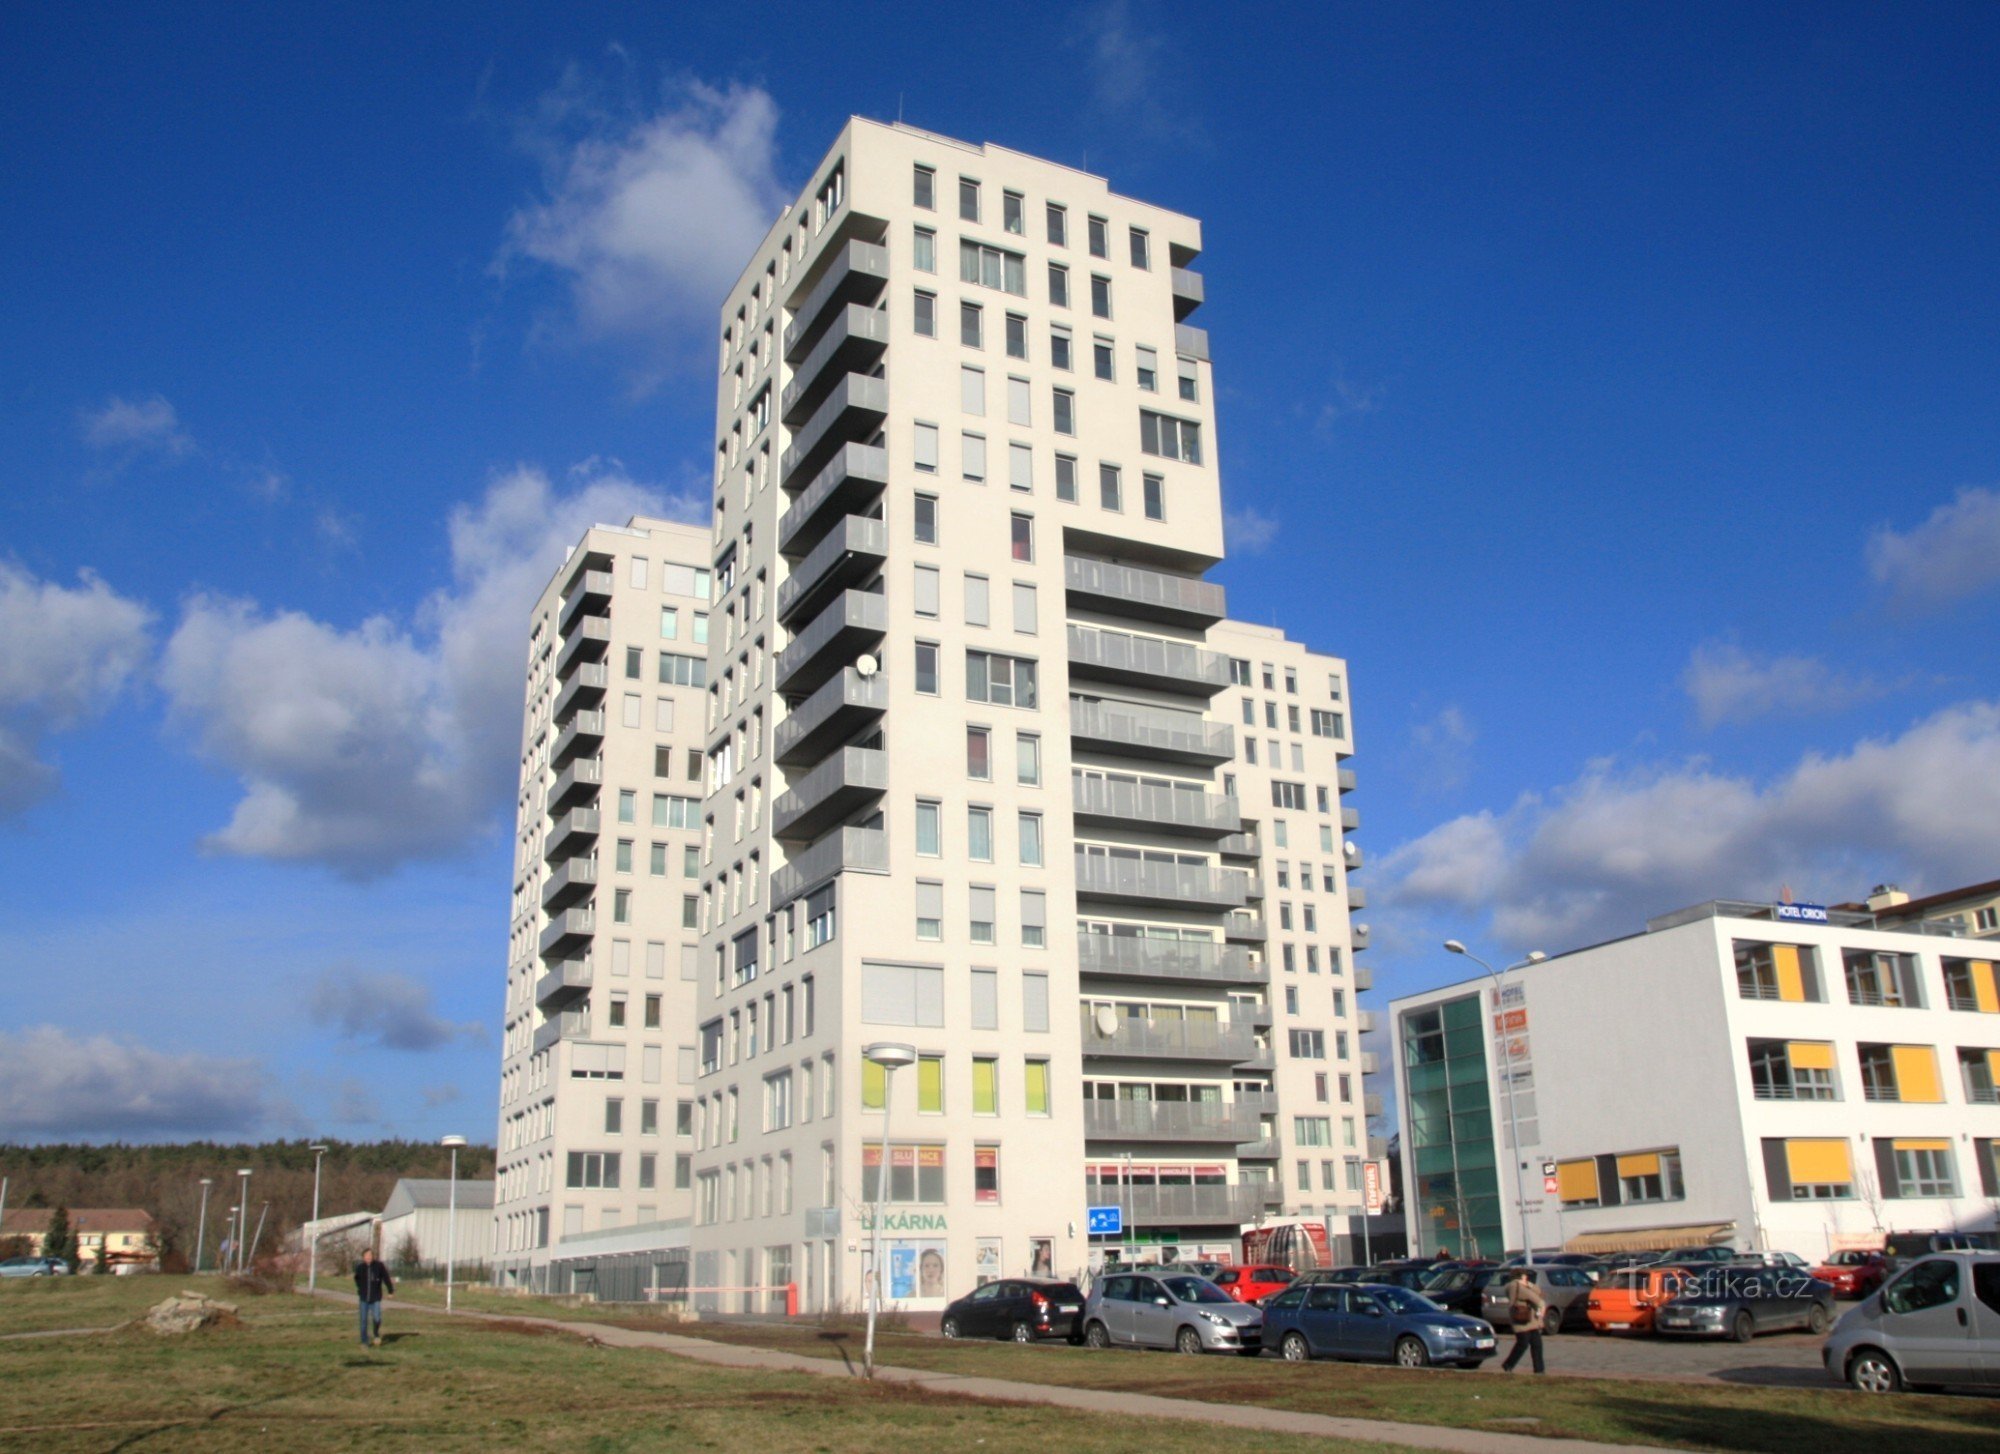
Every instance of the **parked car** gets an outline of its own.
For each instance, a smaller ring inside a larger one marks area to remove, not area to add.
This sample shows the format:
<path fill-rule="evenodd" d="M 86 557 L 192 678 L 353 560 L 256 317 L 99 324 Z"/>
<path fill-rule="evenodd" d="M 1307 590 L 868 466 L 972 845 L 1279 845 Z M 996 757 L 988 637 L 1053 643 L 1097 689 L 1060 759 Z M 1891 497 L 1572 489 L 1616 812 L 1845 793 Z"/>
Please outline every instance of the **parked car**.
<path fill-rule="evenodd" d="M 1808 1276 L 1812 1275 L 1812 1264 L 1796 1253 L 1780 1251 L 1751 1251 L 1740 1253 L 1724 1265 L 1744 1267 L 1757 1266 L 1789 1270 Z"/>
<path fill-rule="evenodd" d="M 1954 1252 L 1990 1252 L 1994 1250 L 1994 1239 L 1986 1233 L 1938 1232 L 1891 1232 L 1885 1240 L 1884 1255 L 1887 1273 L 1893 1274 L 1905 1265 L 1935 1253 Z"/>
<path fill-rule="evenodd" d="M 1084 1340 L 1090 1347 L 1131 1346 L 1171 1348 L 1187 1354 L 1227 1350 L 1254 1357 L 1262 1348 L 1263 1311 L 1254 1305 L 1236 1301 L 1209 1280 L 1188 1274 L 1165 1272 L 1158 1274 L 1115 1274 L 1099 1279 L 1093 1286 L 1084 1307 Z"/>
<path fill-rule="evenodd" d="M 1446 1266 L 1432 1275 L 1431 1279 L 1418 1289 L 1421 1294 L 1448 1311 L 1467 1316 L 1480 1317 L 1485 1288 L 1496 1279 L 1505 1276 L 1504 1270 L 1493 1266 L 1473 1266 L 1460 1264 Z"/>
<path fill-rule="evenodd" d="M 1741 1255 L 1735 1247 L 1725 1244 L 1675 1248 L 1654 1258 L 1655 1265 L 1692 1266 L 1723 1263 L 1735 1260 Z"/>
<path fill-rule="evenodd" d="M 1566 1266 L 1545 1266 L 1538 1263 L 1525 1271 L 1549 1302 L 1543 1323 L 1543 1332 L 1552 1333 L 1583 1327 L 1587 1319 L 1586 1301 L 1594 1284 L 1588 1274 L 1579 1269 Z M 1509 1280 L 1521 1268 L 1505 1268 L 1482 1289 L 1481 1316 L 1493 1324 L 1511 1326 Z"/>
<path fill-rule="evenodd" d="M 1887 1393 L 1936 1385 L 2000 1386 L 2000 1255 L 1956 1252 L 1920 1258 L 1843 1315 L 1822 1349 L 1827 1372 L 1865 1393 Z"/>
<path fill-rule="evenodd" d="M 1831 1254 L 1825 1262 L 1811 1269 L 1811 1274 L 1833 1287 L 1837 1297 L 1862 1298 L 1879 1288 L 1886 1279 L 1886 1263 L 1882 1253 L 1862 1250 L 1846 1250 Z"/>
<path fill-rule="evenodd" d="M 1436 1263 L 1400 1260 L 1393 1262 L 1379 1264 L 1367 1270 L 1363 1281 L 1373 1284 L 1398 1286 L 1414 1292 L 1419 1292 L 1436 1274 Z"/>
<path fill-rule="evenodd" d="M 1679 1292 L 1688 1275 L 1683 1268 L 1641 1267 L 1605 1272 L 1586 1298 L 1586 1315 L 1591 1327 L 1600 1332 L 1643 1333 L 1653 1331 L 1656 1310 Z"/>
<path fill-rule="evenodd" d="M 28 1277 L 69 1275 L 72 1270 L 70 1264 L 62 1258 L 34 1256 L 21 1256 L 0 1261 L 0 1276 L 13 1277 Z"/>
<path fill-rule="evenodd" d="M 1834 1318 L 1834 1293 L 1830 1285 L 1788 1269 L 1726 1267 L 1692 1268 L 1680 1291 L 1655 1313 L 1654 1330 L 1665 1335 L 1730 1338 L 1745 1343 L 1757 1334 L 1798 1326 L 1815 1335 L 1824 1333 Z"/>
<path fill-rule="evenodd" d="M 1170 1263 L 1160 1267 L 1159 1271 L 1166 1273 L 1190 1274 L 1215 1281 L 1220 1273 L 1232 1265 L 1218 1260 L 1206 1259 L 1199 1259 L 1191 1261 Z"/>
<path fill-rule="evenodd" d="M 1276 1265 L 1254 1265 L 1239 1267 L 1225 1267 L 1210 1279 L 1228 1295 L 1239 1302 L 1256 1303 L 1291 1284 L 1295 1276 L 1291 1269 Z"/>
<path fill-rule="evenodd" d="M 1349 1284 L 1367 1281 L 1370 1268 L 1350 1265 L 1345 1267 L 1312 1269 L 1299 1272 L 1294 1279 L 1294 1285 L 1313 1285 L 1322 1283 Z"/>
<path fill-rule="evenodd" d="M 945 1338 L 1006 1337 L 1024 1343 L 1047 1337 L 1080 1338 L 1084 1294 L 1072 1283 L 1048 1280 L 1008 1279 L 987 1283 L 946 1306 L 940 1320 L 940 1331 Z"/>
<path fill-rule="evenodd" d="M 1484 1320 L 1451 1313 L 1421 1295 L 1394 1284 L 1323 1284 L 1285 1289 L 1266 1302 L 1264 1338 L 1290 1362 L 1325 1357 L 1389 1361 L 1409 1368 L 1438 1363 L 1472 1368 L 1495 1354 L 1496 1338 L 1493 1327 Z"/>

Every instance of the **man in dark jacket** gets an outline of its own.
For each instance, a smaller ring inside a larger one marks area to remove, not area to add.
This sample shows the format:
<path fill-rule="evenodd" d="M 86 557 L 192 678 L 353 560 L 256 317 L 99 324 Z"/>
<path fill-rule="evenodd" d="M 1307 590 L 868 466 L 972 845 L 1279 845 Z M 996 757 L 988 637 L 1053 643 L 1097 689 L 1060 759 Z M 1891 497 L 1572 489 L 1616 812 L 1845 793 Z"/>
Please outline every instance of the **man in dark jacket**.
<path fill-rule="evenodd" d="M 394 1295 L 395 1288 L 387 1266 L 377 1259 L 374 1249 L 366 1249 L 353 1271 L 358 1300 L 360 1341 L 364 1346 L 381 1344 L 382 1299 L 386 1295 Z"/>

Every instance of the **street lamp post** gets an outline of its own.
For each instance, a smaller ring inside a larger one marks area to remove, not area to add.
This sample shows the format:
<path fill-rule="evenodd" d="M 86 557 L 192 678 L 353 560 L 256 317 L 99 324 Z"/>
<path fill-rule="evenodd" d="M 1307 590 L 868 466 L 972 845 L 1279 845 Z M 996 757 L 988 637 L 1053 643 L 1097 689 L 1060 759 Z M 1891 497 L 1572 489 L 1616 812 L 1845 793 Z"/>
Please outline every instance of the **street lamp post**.
<path fill-rule="evenodd" d="M 446 1286 L 446 1311 L 452 1312 L 453 1302 L 456 1219 L 456 1168 L 458 1149 L 466 1145 L 465 1136 L 453 1134 L 442 1137 L 440 1145 L 450 1149 L 451 1160 L 450 1185 L 448 1205 Z"/>
<path fill-rule="evenodd" d="M 1471 953 L 1460 940 L 1445 940 L 1444 947 L 1447 951 L 1464 956 L 1485 969 L 1495 980 L 1496 1009 L 1500 1016 L 1500 1031 L 1506 1087 L 1516 1206 L 1523 1237 L 1525 1266 L 1534 1266 L 1532 1237 L 1528 1231 L 1521 1171 L 1522 1151 L 1520 1146 L 1510 1039 L 1506 1033 L 1504 1000 L 1505 970 L 1498 970 L 1478 956 Z M 1547 956 L 1541 951 L 1533 951 L 1523 960 L 1506 968 L 1513 969 L 1543 961 Z"/>
<path fill-rule="evenodd" d="M 200 1211 L 198 1216 L 197 1243 L 194 1266 L 194 1273 L 200 1274 L 205 1240 L 206 1212 L 209 1191 L 214 1179 L 205 1177 L 198 1180 L 201 1188 L 200 1199 Z"/>
<path fill-rule="evenodd" d="M 240 1189 L 240 1202 L 238 1216 L 236 1237 L 237 1267 L 239 1274 L 245 1270 L 245 1240 L 248 1236 L 247 1206 L 248 1183 L 253 1171 L 247 1167 L 238 1170 Z"/>
<path fill-rule="evenodd" d="M 315 1142 L 308 1148 L 315 1154 L 315 1167 L 312 1216 L 307 1233 L 307 1248 L 309 1267 L 309 1298 L 316 1297 L 317 1253 L 319 1233 L 321 1174 L 321 1164 L 328 1146 Z"/>
<path fill-rule="evenodd" d="M 871 1273 L 864 1356 L 864 1376 L 872 1379 L 876 1322 L 882 1289 L 882 1227 L 887 1188 L 890 1172 L 890 1118 L 894 1070 L 914 1063 L 918 1057 L 912 1045 L 889 1042 L 874 1042 L 863 1047 L 862 1054 L 867 1062 L 881 1068 L 884 1074 L 883 1099 L 884 1121 L 872 1223 Z"/>

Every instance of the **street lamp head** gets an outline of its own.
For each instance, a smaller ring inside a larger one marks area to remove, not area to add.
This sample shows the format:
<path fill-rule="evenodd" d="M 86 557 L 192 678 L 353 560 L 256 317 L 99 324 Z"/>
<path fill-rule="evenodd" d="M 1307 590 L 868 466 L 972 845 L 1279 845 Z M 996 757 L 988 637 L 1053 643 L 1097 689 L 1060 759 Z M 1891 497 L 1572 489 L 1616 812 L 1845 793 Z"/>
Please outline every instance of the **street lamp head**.
<path fill-rule="evenodd" d="M 918 1057 L 915 1047 L 907 1044 L 892 1042 L 874 1042 L 863 1047 L 862 1054 L 867 1061 L 887 1070 L 906 1067 L 915 1063 Z"/>
<path fill-rule="evenodd" d="M 240 1178 L 249 1178 L 252 1174 L 252 1169 L 248 1168 L 240 1168 L 237 1173 Z"/>
<path fill-rule="evenodd" d="M 1449 939 L 1444 942 L 1443 946 L 1448 952 L 1463 955 L 1468 952 L 1464 943 L 1455 939 Z"/>
<path fill-rule="evenodd" d="M 444 1136 L 440 1142 L 441 1147 L 454 1148 L 464 1147 L 467 1143 L 466 1138 L 462 1135 L 453 1134 Z"/>
<path fill-rule="evenodd" d="M 328 1146 L 322 1143 L 313 1143 L 307 1148 L 315 1154 L 323 1154 L 329 1149 Z"/>
<path fill-rule="evenodd" d="M 1540 963 L 1545 961 L 1548 957 L 1545 952 L 1537 950 L 1538 951 L 1531 951 L 1527 956 L 1527 963 Z"/>
<path fill-rule="evenodd" d="M 214 1178 L 204 1177 L 199 1179 L 199 1185 L 206 1187 L 213 1185 Z"/>

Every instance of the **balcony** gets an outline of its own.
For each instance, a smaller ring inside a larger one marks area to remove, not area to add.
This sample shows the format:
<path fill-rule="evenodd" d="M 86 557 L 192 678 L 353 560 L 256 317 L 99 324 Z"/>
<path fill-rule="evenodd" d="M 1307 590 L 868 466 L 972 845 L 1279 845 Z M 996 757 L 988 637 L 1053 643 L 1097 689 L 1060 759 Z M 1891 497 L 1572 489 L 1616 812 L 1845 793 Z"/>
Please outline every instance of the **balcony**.
<path fill-rule="evenodd" d="M 1083 1102 L 1086 1140 L 1160 1141 L 1238 1144 L 1262 1135 L 1262 1115 L 1271 1107 L 1267 1100 L 1239 1100 L 1233 1103 L 1192 1101 L 1176 1102 L 1153 1101 L 1093 1100 Z"/>
<path fill-rule="evenodd" d="M 577 618 L 582 616 L 607 614 L 609 608 L 614 584 L 612 573 L 608 570 L 588 570 L 575 577 L 563 600 L 559 629 L 566 634 L 571 631 Z"/>
<path fill-rule="evenodd" d="M 1256 859 L 1261 857 L 1261 842 L 1254 832 L 1245 831 L 1228 835 L 1217 842 L 1215 846 L 1219 854 L 1226 857 Z"/>
<path fill-rule="evenodd" d="M 1228 658 L 1187 643 L 1074 625 L 1067 628 L 1067 647 L 1072 679 L 1093 679 L 1207 697 L 1224 690 L 1229 684 Z"/>
<path fill-rule="evenodd" d="M 1195 1020 L 1150 1020 L 1120 1017 L 1111 1035 L 1100 1035 L 1088 1010 L 1082 1016 L 1082 1053 L 1086 1059 L 1153 1059 L 1218 1061 L 1233 1065 L 1252 1058 L 1256 1051 L 1256 1036 L 1249 1025 Z"/>
<path fill-rule="evenodd" d="M 1358 1057 L 1360 1072 L 1365 1076 L 1373 1076 L 1379 1074 L 1382 1068 L 1379 1056 L 1375 1051 L 1361 1051 Z"/>
<path fill-rule="evenodd" d="M 552 963 L 546 972 L 538 979 L 536 987 L 536 1004 L 548 1014 L 582 999 L 592 987 L 592 966 L 588 958 L 580 958 Z"/>
<path fill-rule="evenodd" d="M 1353 791 L 1357 785 L 1357 777 L 1355 769 L 1343 767 L 1337 770 L 1337 781 L 1339 791 L 1344 794 Z"/>
<path fill-rule="evenodd" d="M 1207 330 L 1195 326 L 1177 323 L 1175 330 L 1176 351 L 1181 355 L 1208 362 L 1211 357 Z"/>
<path fill-rule="evenodd" d="M 592 850 L 601 829 L 600 814 L 595 808 L 578 808 L 556 817 L 544 841 L 544 861 L 552 863 L 576 853 Z"/>
<path fill-rule="evenodd" d="M 1077 822 L 1092 826 L 1140 826 L 1163 834 L 1215 838 L 1233 833 L 1241 826 L 1237 800 L 1217 794 L 1189 792 L 1146 784 L 1112 780 L 1085 775 L 1072 775 L 1072 803 Z"/>
<path fill-rule="evenodd" d="M 864 513 L 886 491 L 889 471 L 887 451 L 879 446 L 850 444 L 841 449 L 797 495 L 780 520 L 778 539 L 780 552 L 793 558 L 809 553 L 830 528 L 848 515 Z"/>
<path fill-rule="evenodd" d="M 1219 585 L 1180 575 L 1075 556 L 1064 557 L 1065 592 L 1069 603 L 1115 615 L 1189 626 L 1207 626 L 1225 618 L 1225 590 Z"/>
<path fill-rule="evenodd" d="M 1377 1016 L 1373 1010 L 1365 1009 L 1358 1009 L 1354 1015 L 1354 1027 L 1357 1034 L 1364 1035 L 1372 1034 L 1377 1028 Z"/>
<path fill-rule="evenodd" d="M 784 840 L 810 840 L 882 795 L 888 788 L 888 759 L 884 751 L 848 746 L 824 761 L 798 781 L 772 804 L 772 835 Z"/>
<path fill-rule="evenodd" d="M 1270 983 L 1269 966 L 1251 960 L 1247 949 L 1206 940 L 1123 937 L 1085 932 L 1078 935 L 1078 968 L 1081 975 L 1126 981 L 1172 984 L 1204 983 L 1209 984 L 1261 985 Z"/>
<path fill-rule="evenodd" d="M 580 755 L 596 756 L 602 749 L 606 728 L 606 717 L 602 710 L 576 712 L 562 727 L 551 752 L 551 765 L 560 768 L 571 759 Z"/>
<path fill-rule="evenodd" d="M 552 814 L 561 812 L 575 802 L 593 800 L 603 780 L 601 759 L 585 758 L 570 762 L 558 775 L 550 791 L 549 809 Z"/>
<path fill-rule="evenodd" d="M 1267 1038 L 1254 1039 L 1250 1050 L 1236 1064 L 1239 1069 L 1274 1070 L 1276 1065 L 1275 1050 Z"/>
<path fill-rule="evenodd" d="M 1088 747 L 1195 765 L 1214 765 L 1234 759 L 1235 735 L 1231 725 L 1209 721 L 1197 714 L 1116 702 L 1071 699 L 1070 733 L 1073 742 Z"/>
<path fill-rule="evenodd" d="M 1262 943 L 1268 940 L 1268 926 L 1262 916 L 1252 913 L 1239 912 L 1230 914 L 1225 918 L 1224 929 L 1225 938 L 1229 941 L 1247 943 Z"/>
<path fill-rule="evenodd" d="M 1357 808 L 1343 806 L 1340 811 L 1340 818 L 1343 831 L 1351 832 L 1359 829 L 1361 825 L 1360 815 Z"/>
<path fill-rule="evenodd" d="M 787 694 L 812 692 L 865 650 L 879 643 L 888 631 L 888 606 L 883 596 L 849 589 L 833 600 L 778 656 L 775 668 L 776 688 Z"/>
<path fill-rule="evenodd" d="M 1234 870 L 1078 854 L 1075 859 L 1075 891 L 1079 898 L 1088 897 L 1160 908 L 1186 907 L 1220 909 L 1239 907 L 1245 902 L 1246 875 Z"/>
<path fill-rule="evenodd" d="M 774 734 L 774 759 L 787 769 L 817 762 L 836 743 L 844 740 L 887 711 L 888 693 L 886 679 L 880 675 L 863 678 L 851 666 L 834 675 L 779 723 Z"/>
<path fill-rule="evenodd" d="M 1384 1113 L 1384 1103 L 1382 1095 L 1378 1093 L 1365 1093 L 1363 1099 L 1364 1116 L 1371 1119 L 1381 1117 Z"/>
<path fill-rule="evenodd" d="M 540 936 L 539 954 L 543 961 L 574 957 L 574 953 L 583 949 L 595 931 L 594 907 L 568 908 L 554 914 Z"/>
<path fill-rule="evenodd" d="M 825 265 L 823 275 L 804 300 L 793 307 L 793 317 L 784 334 L 784 354 L 787 362 L 796 365 L 810 350 L 833 317 L 833 308 L 859 301 L 872 302 L 887 287 L 890 269 L 887 247 L 856 240 Z"/>
<path fill-rule="evenodd" d="M 1197 1223 L 1236 1224 L 1255 1221 L 1265 1206 L 1264 1184 L 1153 1186 L 1134 1185 L 1121 1187 L 1100 1181 L 1097 1191 L 1109 1201 L 1116 1200 L 1124 1207 L 1124 1221 L 1133 1226 Z"/>
<path fill-rule="evenodd" d="M 596 887 L 598 880 L 598 862 L 595 857 L 584 855 L 565 860 L 544 880 L 542 898 L 544 908 L 553 912 L 589 895 Z"/>
<path fill-rule="evenodd" d="M 1176 323 L 1180 322 L 1205 301 L 1205 287 L 1202 275 L 1186 268 L 1174 267 L 1170 273 Z"/>
<path fill-rule="evenodd" d="M 796 856 L 770 876 L 770 904 L 774 909 L 794 900 L 843 872 L 887 873 L 889 868 L 886 831 L 848 826 L 839 829 Z"/>
<path fill-rule="evenodd" d="M 788 578 L 780 585 L 777 600 L 778 620 L 788 627 L 820 610 L 834 594 L 880 571 L 888 554 L 887 527 L 885 521 L 849 515 L 831 530 L 805 559 L 795 563 Z"/>
<path fill-rule="evenodd" d="M 1365 924 L 1350 924 L 1350 931 L 1351 946 L 1356 951 L 1366 950 L 1369 946 L 1370 940 L 1370 927 Z"/>
<path fill-rule="evenodd" d="M 795 368 L 791 382 L 784 388 L 780 404 L 781 418 L 788 427 L 804 423 L 837 380 L 843 373 L 867 373 L 888 346 L 888 313 L 860 304 L 849 304 L 837 312 L 806 359 Z"/>
<path fill-rule="evenodd" d="M 1368 899 L 1365 887 L 1358 885 L 1350 885 L 1347 891 L 1348 906 L 1350 910 L 1359 910 L 1367 907 Z"/>
<path fill-rule="evenodd" d="M 1372 968 L 1356 966 L 1352 974 L 1352 984 L 1355 991 L 1360 992 L 1372 991 L 1374 984 Z"/>
<path fill-rule="evenodd" d="M 594 707 L 602 701 L 608 688 L 609 672 L 607 664 L 600 663 L 583 666 L 577 670 L 556 698 L 552 718 L 559 722 L 565 720 L 576 710 Z"/>
<path fill-rule="evenodd" d="M 792 488 L 791 482 L 820 470 L 840 448 L 849 443 L 868 443 L 880 429 L 889 409 L 887 381 L 856 374 L 846 374 L 828 394 L 808 423 L 798 430 L 782 459 L 779 478 L 786 489 Z"/>
<path fill-rule="evenodd" d="M 602 661 L 607 655 L 611 639 L 611 624 L 609 618 L 597 616 L 583 616 L 566 635 L 557 659 L 557 676 L 566 680 L 573 667 L 581 663 Z"/>
<path fill-rule="evenodd" d="M 533 1040 L 533 1052 L 540 1053 L 565 1040 L 578 1040 L 588 1036 L 588 1023 L 586 1017 L 564 1013 L 548 1020 L 536 1029 Z"/>
<path fill-rule="evenodd" d="M 1264 1137 L 1257 1140 L 1238 1144 L 1234 1151 L 1238 1160 L 1265 1160 L 1276 1159 L 1281 1153 L 1281 1145 L 1275 1137 Z"/>
<path fill-rule="evenodd" d="M 1379 1160 L 1389 1156 L 1389 1149 L 1388 1138 L 1371 1136 L 1367 1138 L 1367 1152 L 1369 1159 Z"/>
<path fill-rule="evenodd" d="M 1345 866 L 1349 873 L 1361 870 L 1365 864 L 1365 852 L 1359 845 L 1350 841 L 1343 845 L 1343 857 Z"/>

